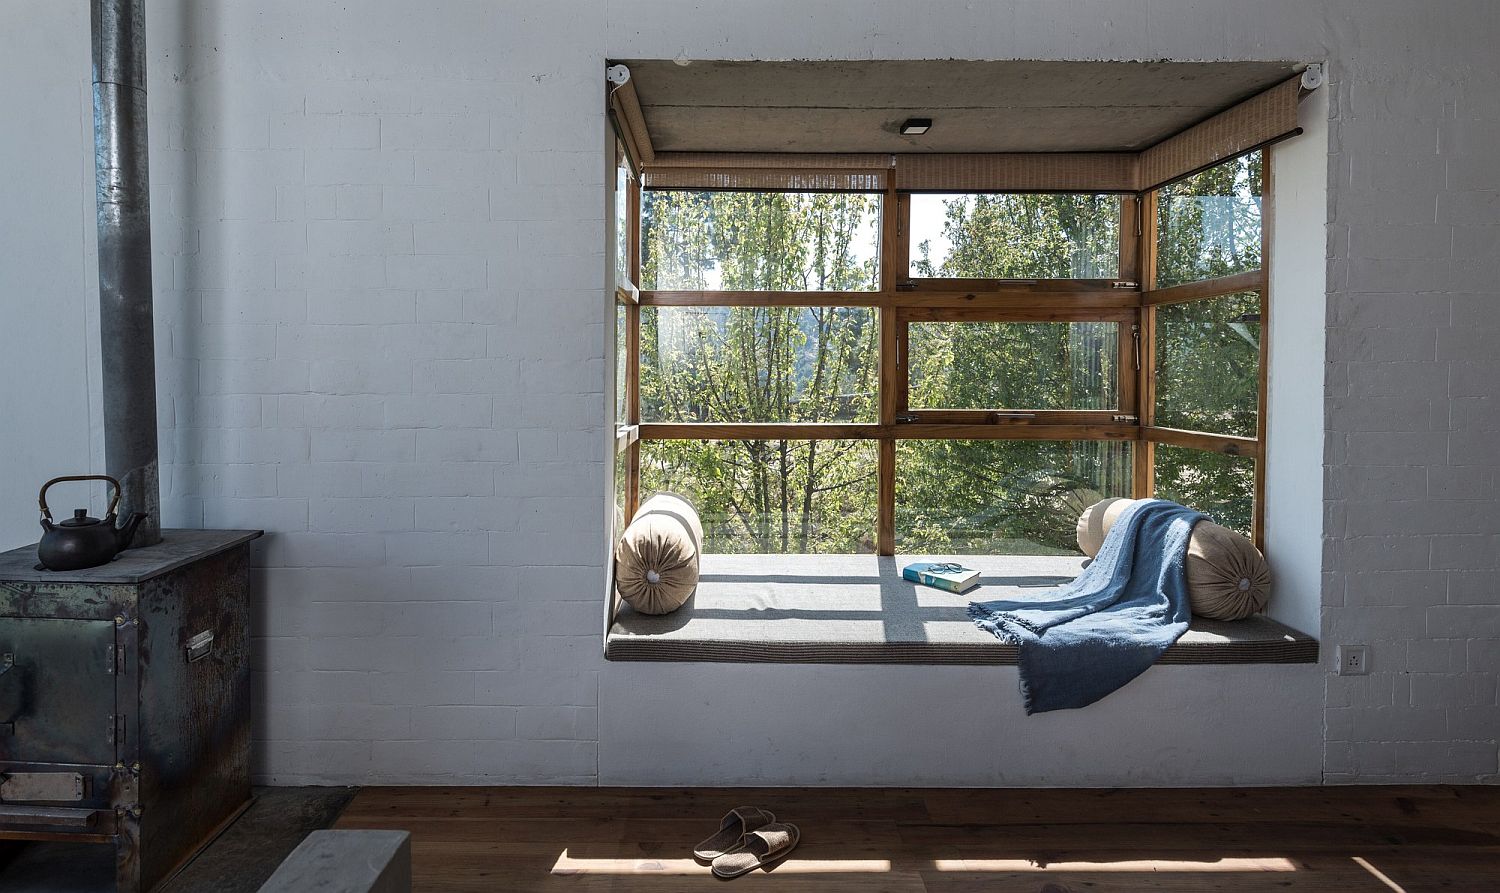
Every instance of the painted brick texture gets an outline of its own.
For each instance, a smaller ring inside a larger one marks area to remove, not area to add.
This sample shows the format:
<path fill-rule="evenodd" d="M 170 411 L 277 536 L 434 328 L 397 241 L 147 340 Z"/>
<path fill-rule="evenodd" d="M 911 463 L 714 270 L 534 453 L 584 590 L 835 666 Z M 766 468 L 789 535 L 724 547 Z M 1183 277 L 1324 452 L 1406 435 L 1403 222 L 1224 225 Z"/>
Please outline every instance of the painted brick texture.
<path fill-rule="evenodd" d="M 152 9 L 154 180 L 160 229 L 157 301 L 171 334 L 164 386 L 171 472 L 164 495 L 172 524 L 265 527 L 256 558 L 255 772 L 272 783 L 325 780 L 591 783 L 597 775 L 596 709 L 606 477 L 603 116 L 598 78 L 603 25 L 587 3 L 538 4 L 521 21 L 494 4 L 446 3 L 430 10 L 388 2 L 354 10 L 341 4 L 285 2 L 254 9 Z M 214 45 L 181 37 L 219 33 Z"/>
<path fill-rule="evenodd" d="M 1331 161 L 1328 380 L 1324 641 L 1368 644 L 1372 655 L 1370 677 L 1327 677 L 1324 774 L 1327 781 L 1496 781 L 1500 714 L 1494 666 L 1484 660 L 1500 636 L 1500 578 L 1496 562 L 1500 517 L 1496 512 L 1494 435 L 1500 428 L 1495 339 L 1500 333 L 1500 254 L 1485 250 L 1500 227 L 1494 168 L 1475 157 L 1484 141 L 1500 138 L 1500 83 L 1494 62 L 1413 46 L 1405 71 L 1364 53 L 1346 62 L 1331 126 Z"/>

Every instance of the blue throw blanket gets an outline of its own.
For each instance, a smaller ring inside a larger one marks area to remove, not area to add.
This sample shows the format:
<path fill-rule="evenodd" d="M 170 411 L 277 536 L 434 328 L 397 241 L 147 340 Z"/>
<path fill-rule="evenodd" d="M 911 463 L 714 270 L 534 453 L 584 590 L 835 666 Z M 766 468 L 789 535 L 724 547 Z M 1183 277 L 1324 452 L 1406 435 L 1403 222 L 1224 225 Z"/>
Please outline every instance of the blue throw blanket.
<path fill-rule="evenodd" d="M 1185 554 L 1193 525 L 1205 515 L 1172 502 L 1148 499 L 1127 507 L 1108 533 L 1096 558 L 1075 580 L 1037 598 L 970 603 L 969 613 L 977 625 L 1018 646 L 1020 683 L 1027 714 L 1087 706 L 1123 686 L 1143 672 L 1187 630 L 1191 614 L 1184 572 Z"/>

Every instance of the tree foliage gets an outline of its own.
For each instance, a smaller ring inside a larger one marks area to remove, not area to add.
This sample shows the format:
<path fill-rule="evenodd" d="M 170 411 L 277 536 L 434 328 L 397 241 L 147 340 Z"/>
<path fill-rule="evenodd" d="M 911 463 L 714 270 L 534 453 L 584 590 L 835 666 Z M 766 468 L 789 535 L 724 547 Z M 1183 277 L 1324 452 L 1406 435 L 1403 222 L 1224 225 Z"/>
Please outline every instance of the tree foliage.
<path fill-rule="evenodd" d="M 917 254 L 912 263 L 912 274 L 918 277 L 1020 279 L 1111 278 L 1118 272 L 1120 197 L 1100 194 L 1012 194 L 989 194 L 914 196 L 914 218 L 920 219 L 920 204 L 941 200 L 943 208 L 942 236 L 948 247 L 944 255 L 934 259 L 932 240 L 914 231 Z"/>
<path fill-rule="evenodd" d="M 1172 306 L 1158 311 L 1157 416 L 1162 426 L 1255 437 L 1261 337 L 1260 296 L 1250 293 Z M 1263 153 L 1255 152 L 1158 190 L 1157 284 L 1163 286 L 1220 277 L 1261 267 L 1261 209 Z M 1155 449 L 1155 494 L 1207 511 L 1220 523 L 1248 534 L 1253 516 L 1254 460 L 1189 449 L 1159 446 Z"/>
<path fill-rule="evenodd" d="M 650 421 L 733 422 L 873 421 L 876 415 L 878 326 L 874 312 L 866 308 L 722 307 L 646 309 L 641 320 L 641 395 L 643 418 Z M 879 280 L 874 251 L 866 245 L 878 230 L 878 200 L 871 196 L 838 194 L 648 192 L 643 244 L 643 280 L 652 288 L 751 290 L 871 290 Z M 690 493 L 704 520 L 708 550 L 763 552 L 844 552 L 873 550 L 875 495 L 875 445 L 866 441 L 659 441 L 642 445 L 642 489 L 669 489 Z"/>

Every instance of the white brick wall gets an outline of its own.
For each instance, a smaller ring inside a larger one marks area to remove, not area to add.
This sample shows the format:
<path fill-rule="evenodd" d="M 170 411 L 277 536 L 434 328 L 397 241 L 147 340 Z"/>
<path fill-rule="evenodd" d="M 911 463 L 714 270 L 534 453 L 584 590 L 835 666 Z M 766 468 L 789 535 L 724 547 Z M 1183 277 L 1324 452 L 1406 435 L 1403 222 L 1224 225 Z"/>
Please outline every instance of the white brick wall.
<path fill-rule="evenodd" d="M 769 0 L 733 7 L 680 0 L 526 3 L 275 0 L 254 4 L 151 4 L 153 187 L 166 522 L 267 528 L 256 555 L 256 773 L 266 781 L 594 783 L 716 781 L 1167 784 L 1496 779 L 1500 710 L 1500 513 L 1495 512 L 1500 257 L 1500 83 L 1497 8 L 1483 0 L 1068 1 L 1001 4 Z M 605 293 L 605 131 L 600 74 L 605 57 L 720 58 L 1326 59 L 1331 64 L 1323 600 L 1324 667 L 1152 671 L 1117 702 L 1067 716 L 1018 721 L 1012 673 L 900 667 L 870 671 L 602 665 L 598 651 L 612 316 Z M 2 142 L 0 196 L 0 286 L 7 293 L 0 345 L 15 376 L 4 387 L 0 506 L 25 506 L 38 480 L 100 462 L 95 347 L 86 16 L 70 4 L 6 3 L 0 116 L 34 138 Z M 750 714 L 788 719 L 728 736 L 711 732 L 718 697 L 758 678 L 779 694 L 746 703 Z M 1370 677 L 1331 676 L 1332 644 L 1369 645 Z M 6 547 L 33 539 L 30 515 L 6 509 Z M 920 704 L 920 723 L 901 723 L 905 704 Z"/>
<path fill-rule="evenodd" d="M 158 301 L 174 318 L 164 391 L 172 411 L 173 468 L 166 489 L 170 523 L 265 527 L 270 534 L 257 551 L 256 774 L 271 781 L 346 779 L 512 781 L 593 781 L 597 754 L 596 683 L 603 532 L 595 506 L 606 485 L 603 182 L 604 123 L 598 79 L 602 26 L 589 39 L 575 27 L 590 4 L 548 4 L 518 18 L 493 4 L 449 3 L 428 11 L 393 2 L 362 6 L 290 3 L 209 13 L 152 6 L 153 134 L 166 143 L 153 160 L 157 228 L 183 237 L 158 241 Z M 538 606 L 535 579 L 524 597 L 517 580 L 531 568 L 543 568 L 548 601 Z M 572 52 L 517 53 L 563 39 Z M 213 49 L 181 34 L 220 34 Z"/>

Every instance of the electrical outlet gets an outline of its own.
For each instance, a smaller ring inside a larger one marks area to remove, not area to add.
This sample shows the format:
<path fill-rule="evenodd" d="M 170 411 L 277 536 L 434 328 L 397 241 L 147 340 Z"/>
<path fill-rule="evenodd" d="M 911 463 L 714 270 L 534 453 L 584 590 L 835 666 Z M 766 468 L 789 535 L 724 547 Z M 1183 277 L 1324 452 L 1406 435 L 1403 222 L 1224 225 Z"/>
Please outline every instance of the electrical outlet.
<path fill-rule="evenodd" d="M 1367 647 L 1362 645 L 1341 645 L 1336 647 L 1337 667 L 1337 675 L 1368 675 L 1368 654 Z"/>

